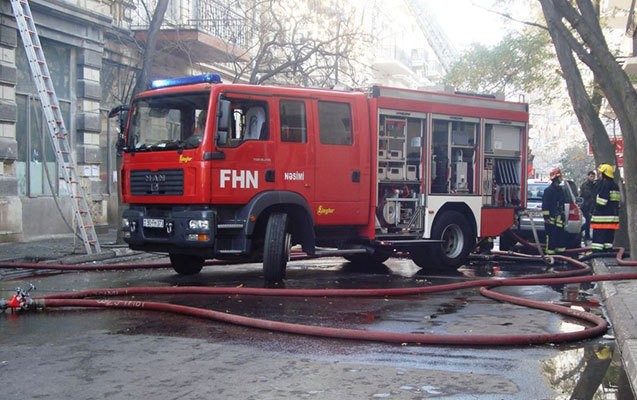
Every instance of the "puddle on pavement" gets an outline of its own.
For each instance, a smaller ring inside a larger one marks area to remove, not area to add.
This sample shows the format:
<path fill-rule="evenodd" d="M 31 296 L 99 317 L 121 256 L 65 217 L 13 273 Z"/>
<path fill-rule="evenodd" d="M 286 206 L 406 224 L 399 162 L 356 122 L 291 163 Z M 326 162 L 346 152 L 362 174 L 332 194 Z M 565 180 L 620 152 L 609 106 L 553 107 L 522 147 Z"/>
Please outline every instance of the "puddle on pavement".
<path fill-rule="evenodd" d="M 214 299 L 198 296 L 164 296 L 157 300 L 227 311 L 253 317 L 271 318 L 303 323 L 365 329 L 370 327 L 425 332 L 445 324 L 455 324 L 464 329 L 479 326 L 487 319 L 493 322 L 505 321 L 507 317 L 474 312 L 484 300 L 473 291 L 459 291 L 451 295 L 427 295 L 428 301 L 423 303 L 421 296 L 406 296 L 398 300 L 361 298 L 351 299 L 323 298 L 293 300 L 273 297 L 267 301 L 246 296 L 219 296 Z M 103 329 L 117 334 L 140 335 L 154 335 L 197 338 L 219 342 L 240 342 L 272 351 L 320 355 L 367 354 L 374 346 L 385 349 L 392 346 L 274 334 L 268 332 L 172 315 L 147 314 L 137 311 L 126 312 L 82 310 L 78 311 L 59 311 L 57 315 L 69 329 Z M 583 398 L 598 399 L 618 399 L 633 398 L 629 383 L 614 341 L 601 338 L 562 346 L 545 346 L 551 353 L 540 362 L 541 373 L 556 393 L 563 393 L 557 399 Z M 408 260 L 394 260 L 367 277 L 346 263 L 343 272 L 318 273 L 310 269 L 295 270 L 285 287 L 397 287 L 414 283 L 413 278 L 423 285 L 433 282 L 447 282 L 465 278 L 518 276 L 544 272 L 544 266 L 524 265 L 490 264 L 463 268 L 458 275 L 430 277 L 424 273 L 409 275 L 414 269 Z M 259 273 L 251 270 L 240 274 L 227 275 L 224 279 L 209 279 L 205 273 L 198 277 L 177 277 L 171 273 L 137 272 L 133 284 L 208 285 L 212 284 L 258 286 L 263 284 Z M 527 289 L 549 300 L 589 309 L 599 308 L 599 304 L 589 301 L 594 292 L 591 287 L 575 285 Z M 109 278 L 105 281 L 91 282 L 91 285 L 112 285 L 114 280 L 125 279 L 130 284 L 128 275 L 118 272 L 93 276 Z M 80 286 L 75 280 L 82 280 L 86 275 L 73 274 L 64 276 L 64 286 Z M 467 350 L 479 355 L 486 351 L 522 351 L 518 347 L 486 350 L 480 348 Z M 501 323 L 494 334 L 500 334 L 513 328 Z M 437 389 L 423 386 L 415 389 L 433 395 Z M 412 355 L 421 361 L 418 348 L 414 345 Z M 535 330 L 547 317 L 536 317 L 538 326 L 529 326 Z M 382 399 L 387 393 L 379 392 L 373 397 Z M 561 325 L 558 329 L 565 331 L 573 328 Z M 14 329 L 20 328 L 17 324 L 11 323 Z"/>

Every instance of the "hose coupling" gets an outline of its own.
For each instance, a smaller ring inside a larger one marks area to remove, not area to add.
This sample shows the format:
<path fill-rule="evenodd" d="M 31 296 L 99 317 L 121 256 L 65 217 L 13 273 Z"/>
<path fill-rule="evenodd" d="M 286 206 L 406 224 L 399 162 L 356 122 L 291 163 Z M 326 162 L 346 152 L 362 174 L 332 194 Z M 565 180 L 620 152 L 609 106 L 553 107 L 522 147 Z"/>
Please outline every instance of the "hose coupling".
<path fill-rule="evenodd" d="M 16 292 L 6 303 L 6 308 L 12 309 L 12 312 L 21 311 L 26 311 L 33 308 L 33 300 L 30 295 L 30 291 L 35 289 L 35 286 L 29 282 L 29 288 L 25 290 L 19 287 L 15 288 Z"/>

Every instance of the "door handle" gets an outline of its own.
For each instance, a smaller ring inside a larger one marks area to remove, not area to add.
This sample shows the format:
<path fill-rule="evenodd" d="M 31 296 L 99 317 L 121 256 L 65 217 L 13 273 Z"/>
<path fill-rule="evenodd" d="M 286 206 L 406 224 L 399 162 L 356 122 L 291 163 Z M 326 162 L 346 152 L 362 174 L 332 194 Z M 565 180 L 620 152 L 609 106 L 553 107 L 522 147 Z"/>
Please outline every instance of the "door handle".
<path fill-rule="evenodd" d="M 275 170 L 270 169 L 265 171 L 265 181 L 268 182 L 275 182 Z"/>
<path fill-rule="evenodd" d="M 360 171 L 356 170 L 352 172 L 352 182 L 359 183 L 360 183 L 361 176 Z"/>

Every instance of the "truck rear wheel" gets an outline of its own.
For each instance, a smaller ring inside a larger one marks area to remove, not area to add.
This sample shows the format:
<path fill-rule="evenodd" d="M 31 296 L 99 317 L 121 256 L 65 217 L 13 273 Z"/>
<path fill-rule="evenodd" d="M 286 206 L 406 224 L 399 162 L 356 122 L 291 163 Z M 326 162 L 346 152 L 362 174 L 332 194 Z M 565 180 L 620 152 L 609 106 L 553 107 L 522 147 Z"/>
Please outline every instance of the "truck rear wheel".
<path fill-rule="evenodd" d="M 284 213 L 274 213 L 270 215 L 267 225 L 265 237 L 263 263 L 263 270 L 265 281 L 275 282 L 283 280 L 285 276 L 286 267 L 290 257 L 291 241 L 291 234 L 288 227 L 288 216 Z"/>
<path fill-rule="evenodd" d="M 476 244 L 475 236 L 467 219 L 460 213 L 456 211 L 446 211 L 435 222 L 432 230 L 431 239 L 439 239 L 443 241 L 440 245 L 435 245 L 431 248 L 433 257 L 432 261 L 441 267 L 456 269 L 464 264 L 469 254 Z"/>
<path fill-rule="evenodd" d="M 176 272 L 181 275 L 193 275 L 198 273 L 202 270 L 205 260 L 204 258 L 198 256 L 181 254 L 174 254 L 169 254 L 171 265 Z"/>

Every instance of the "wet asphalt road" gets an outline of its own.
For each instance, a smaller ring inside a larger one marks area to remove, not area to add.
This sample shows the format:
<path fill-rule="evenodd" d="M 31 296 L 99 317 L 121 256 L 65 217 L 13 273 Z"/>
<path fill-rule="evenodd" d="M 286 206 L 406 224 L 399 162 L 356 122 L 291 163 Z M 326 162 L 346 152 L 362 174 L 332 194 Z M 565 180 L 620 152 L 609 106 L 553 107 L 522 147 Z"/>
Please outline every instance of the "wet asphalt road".
<path fill-rule="evenodd" d="M 572 344 L 491 348 L 404 345 L 307 337 L 229 325 L 224 323 L 171 314 L 135 310 L 53 309 L 25 315 L 0 314 L 0 370 L 2 398 L 65 399 L 390 399 L 569 399 L 575 393 L 578 398 L 632 398 L 612 339 L 598 338 Z M 549 333 L 581 328 L 563 317 L 536 310 L 498 303 L 481 296 L 475 289 L 397 298 L 296 298 L 233 296 L 153 296 L 143 298 L 289 322 L 367 330 L 453 334 L 480 334 Z M 391 259 L 370 274 L 338 257 L 290 263 L 285 288 L 407 287 L 456 282 L 476 276 L 511 276 L 540 271 L 540 266 L 505 264 L 467 267 L 452 276 L 428 275 L 406 259 Z M 264 286 L 259 264 L 208 267 L 196 276 L 179 276 L 169 269 L 51 274 L 10 281 L 0 281 L 0 297 L 9 298 L 14 288 L 32 281 L 37 287 L 34 296 L 92 288 L 151 286 Z M 589 287 L 507 287 L 508 292 L 543 301 L 575 301 L 574 305 L 601 312 Z"/>

